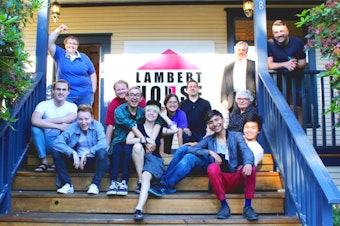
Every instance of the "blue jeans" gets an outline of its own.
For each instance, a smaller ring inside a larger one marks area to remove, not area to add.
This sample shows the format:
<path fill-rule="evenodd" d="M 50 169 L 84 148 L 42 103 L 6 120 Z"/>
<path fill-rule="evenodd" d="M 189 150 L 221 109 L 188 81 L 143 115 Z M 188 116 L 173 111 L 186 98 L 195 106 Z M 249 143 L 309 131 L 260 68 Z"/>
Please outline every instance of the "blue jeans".
<path fill-rule="evenodd" d="M 78 106 L 82 104 L 86 104 L 92 106 L 94 99 L 94 94 L 92 93 L 88 94 L 85 94 L 81 96 L 68 96 L 66 100 L 77 105 Z"/>
<path fill-rule="evenodd" d="M 70 157 L 63 153 L 55 150 L 54 152 L 53 150 L 53 156 L 54 162 L 56 166 L 56 177 L 57 182 L 56 183 L 58 187 L 59 187 L 67 183 L 72 184 L 70 177 L 68 173 L 67 166 L 72 166 L 73 164 L 73 156 L 71 155 Z M 95 173 L 91 183 L 96 185 L 99 187 L 100 183 L 105 172 L 107 168 L 107 153 L 106 149 L 101 149 L 96 152 L 94 157 L 88 157 L 86 163 L 85 167 L 88 168 L 95 167 Z"/>
<path fill-rule="evenodd" d="M 46 154 L 52 154 L 53 150 L 52 147 L 54 140 L 58 137 L 56 136 L 46 136 L 44 132 L 44 129 L 38 127 L 32 126 L 31 129 L 32 136 L 32 140 L 35 146 L 36 151 L 37 149 L 38 157 L 41 159 L 46 157 Z"/>
<path fill-rule="evenodd" d="M 167 188 L 172 188 L 180 181 L 185 177 L 194 169 L 198 169 L 203 171 L 206 172 L 207 168 L 211 162 L 211 160 L 209 156 L 203 156 L 199 157 L 191 153 L 189 153 L 185 154 L 185 150 L 184 148 L 180 150 L 182 152 L 178 154 L 178 158 L 181 154 L 184 155 L 182 158 L 183 159 L 175 158 L 176 154 L 170 164 L 169 167 L 164 175 L 161 180 L 161 183 L 165 184 Z M 176 153 L 179 151 L 177 149 Z"/>
<path fill-rule="evenodd" d="M 111 180 L 116 181 L 117 181 L 118 177 L 118 173 L 120 165 L 121 157 L 123 161 L 122 164 L 122 180 L 126 180 L 126 182 L 128 182 L 129 176 L 130 164 L 132 157 L 132 149 L 133 145 L 131 145 L 121 142 L 122 143 L 117 143 L 113 145 L 113 149 L 110 160 L 111 160 Z"/>
<path fill-rule="evenodd" d="M 183 143 L 194 142 L 198 142 L 202 140 L 205 135 L 205 132 L 201 134 L 201 133 L 192 132 L 192 135 L 190 136 L 185 133 L 183 133 Z"/>

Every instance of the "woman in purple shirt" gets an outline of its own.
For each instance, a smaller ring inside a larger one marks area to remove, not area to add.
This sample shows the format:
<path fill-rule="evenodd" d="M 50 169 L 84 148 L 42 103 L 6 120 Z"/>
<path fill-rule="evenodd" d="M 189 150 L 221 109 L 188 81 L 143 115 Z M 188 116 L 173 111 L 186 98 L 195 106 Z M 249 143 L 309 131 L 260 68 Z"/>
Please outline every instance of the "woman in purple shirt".
<path fill-rule="evenodd" d="M 167 111 L 167 115 L 171 120 L 177 124 L 178 132 L 177 131 L 178 146 L 184 145 L 183 144 L 183 130 L 184 128 L 188 128 L 188 124 L 185 112 L 180 109 L 179 108 L 179 99 L 177 95 L 175 94 L 170 93 L 165 97 L 164 101 L 165 109 L 161 109 L 165 111 Z M 170 154 L 171 153 L 171 149 L 173 137 L 173 135 L 163 135 L 164 145 L 164 153 Z"/>

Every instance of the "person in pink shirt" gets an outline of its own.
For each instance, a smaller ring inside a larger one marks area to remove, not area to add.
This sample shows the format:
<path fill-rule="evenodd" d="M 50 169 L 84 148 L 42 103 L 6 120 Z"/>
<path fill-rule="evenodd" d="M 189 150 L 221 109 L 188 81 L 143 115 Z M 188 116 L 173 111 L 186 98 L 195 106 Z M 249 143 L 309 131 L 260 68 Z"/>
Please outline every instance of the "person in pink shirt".
<path fill-rule="evenodd" d="M 108 146 L 109 147 L 112 141 L 112 138 L 115 124 L 114 115 L 115 109 L 119 106 L 124 103 L 126 103 L 126 101 L 125 97 L 128 91 L 129 87 L 128 83 L 127 82 L 123 80 L 118 80 L 120 81 L 115 82 L 113 86 L 114 91 L 116 96 L 110 103 L 107 109 L 105 123 L 107 127 L 106 130 L 106 138 Z M 145 108 L 144 107 L 146 106 L 146 102 L 143 96 L 142 99 L 139 105 L 139 107 Z"/>

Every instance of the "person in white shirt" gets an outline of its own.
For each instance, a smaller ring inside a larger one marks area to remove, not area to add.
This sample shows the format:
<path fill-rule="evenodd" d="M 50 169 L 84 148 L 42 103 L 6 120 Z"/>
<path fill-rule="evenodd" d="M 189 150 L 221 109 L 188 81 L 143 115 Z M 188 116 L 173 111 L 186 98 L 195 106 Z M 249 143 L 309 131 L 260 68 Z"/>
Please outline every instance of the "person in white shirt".
<path fill-rule="evenodd" d="M 261 160 L 262 160 L 264 153 L 262 146 L 258 143 L 256 139 L 262 127 L 262 120 L 258 115 L 254 115 L 246 120 L 243 127 L 244 138 L 248 146 L 252 151 L 254 155 L 254 164 L 256 167 Z"/>
<path fill-rule="evenodd" d="M 246 89 L 250 90 L 255 97 L 256 88 L 255 85 L 255 62 L 251 60 L 247 59 L 248 48 L 248 44 L 243 41 L 239 41 L 234 47 L 235 57 L 235 61 L 227 65 L 224 69 L 221 88 L 221 100 L 222 106 L 225 110 L 229 110 L 229 112 L 232 112 L 233 108 L 238 107 L 234 103 L 235 97 L 235 93 L 241 90 L 246 90 Z"/>

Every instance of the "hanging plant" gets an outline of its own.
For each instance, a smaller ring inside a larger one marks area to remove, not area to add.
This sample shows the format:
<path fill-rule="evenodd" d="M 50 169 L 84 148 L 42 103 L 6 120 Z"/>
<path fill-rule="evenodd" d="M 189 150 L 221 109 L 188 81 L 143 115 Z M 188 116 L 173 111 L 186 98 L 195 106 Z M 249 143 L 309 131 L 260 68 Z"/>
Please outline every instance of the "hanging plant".
<path fill-rule="evenodd" d="M 23 39 L 23 29 L 25 28 L 27 21 L 33 17 L 33 12 L 42 6 L 42 0 L 3 0 L 0 4 L 0 121 L 12 122 L 18 120 L 11 117 L 10 110 L 13 106 L 13 105 L 26 90 L 32 85 L 32 81 L 25 70 L 25 65 L 29 63 L 28 59 L 29 55 L 24 50 L 25 45 Z"/>
<path fill-rule="evenodd" d="M 307 39 L 306 50 L 311 49 L 319 49 L 322 57 L 328 61 L 325 66 L 325 71 L 320 75 L 323 77 L 329 77 L 331 81 L 332 87 L 336 92 L 334 97 L 326 114 L 331 112 L 340 115 L 340 28 L 340 2 L 337 0 L 327 0 L 326 2 L 314 8 L 302 10 L 302 13 L 297 15 L 300 19 L 300 21 L 296 23 L 298 27 L 307 26 L 309 31 L 305 37 Z M 335 126 L 340 128 L 340 116 Z"/>

